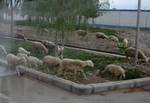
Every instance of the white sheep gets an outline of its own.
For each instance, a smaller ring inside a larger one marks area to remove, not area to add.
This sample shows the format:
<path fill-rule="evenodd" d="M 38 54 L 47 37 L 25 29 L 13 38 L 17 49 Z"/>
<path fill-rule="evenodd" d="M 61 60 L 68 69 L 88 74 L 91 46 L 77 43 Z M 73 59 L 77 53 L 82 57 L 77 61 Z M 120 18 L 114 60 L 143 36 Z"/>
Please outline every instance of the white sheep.
<path fill-rule="evenodd" d="M 43 63 L 49 65 L 51 67 L 56 66 L 60 66 L 61 62 L 61 59 L 60 58 L 48 55 L 46 56 L 42 59 Z"/>
<path fill-rule="evenodd" d="M 9 66 L 15 66 L 19 64 L 20 58 L 16 56 L 13 54 L 9 54 L 6 56 L 6 60 Z"/>
<path fill-rule="evenodd" d="M 49 30 L 46 28 L 45 28 L 41 30 L 42 34 L 46 34 L 44 33 L 49 34 Z"/>
<path fill-rule="evenodd" d="M 125 72 L 125 71 L 121 66 L 113 64 L 108 64 L 110 65 L 107 65 L 103 71 L 101 72 L 103 73 L 107 73 L 105 72 L 112 74 L 110 75 L 116 78 L 120 77 L 119 78 L 120 80 L 126 77 Z"/>
<path fill-rule="evenodd" d="M 18 68 L 16 68 L 16 66 L 24 63 L 25 58 L 21 57 L 22 58 L 15 56 L 15 55 L 10 53 L 10 55 L 9 53 L 6 57 L 6 60 L 8 64 L 8 69 L 13 68 L 15 69 L 18 75 L 19 76 L 20 76 L 20 72 Z"/>
<path fill-rule="evenodd" d="M 27 56 L 27 60 L 29 67 L 35 67 L 35 69 L 38 69 L 38 67 L 43 65 L 43 64 L 42 60 L 38 59 L 38 58 L 33 56 L 29 56 L 28 58 Z"/>
<path fill-rule="evenodd" d="M 83 30 L 77 30 L 77 34 L 82 37 L 85 37 L 87 35 L 87 31 Z"/>
<path fill-rule="evenodd" d="M 22 58 L 22 60 L 23 64 L 21 65 L 27 66 L 28 64 L 28 60 L 27 62 L 28 55 L 20 53 L 17 53 L 17 57 Z"/>
<path fill-rule="evenodd" d="M 123 45 L 126 49 L 128 46 L 128 41 L 125 37 L 123 40 Z"/>
<path fill-rule="evenodd" d="M 136 49 L 132 47 L 130 47 L 126 49 L 125 54 L 127 59 L 134 58 L 135 56 L 135 51 Z M 148 59 L 144 52 L 142 50 L 138 49 L 138 58 L 144 60 L 146 62 L 148 62 Z"/>
<path fill-rule="evenodd" d="M 87 79 L 86 75 L 84 71 L 84 67 L 89 66 L 90 67 L 94 67 L 94 63 L 90 60 L 84 61 L 77 59 L 63 59 L 61 63 L 61 70 L 64 72 L 69 71 L 73 71 L 74 73 L 74 79 L 76 79 L 77 70 L 78 71 L 80 71 L 84 77 L 86 79 Z M 65 74 L 64 75 L 65 77 Z"/>
<path fill-rule="evenodd" d="M 18 50 L 18 52 L 23 54 L 30 55 L 30 52 L 23 48 L 24 47 L 19 47 Z"/>
<path fill-rule="evenodd" d="M 95 33 L 97 38 L 108 39 L 109 38 L 105 33 L 99 32 L 97 32 Z"/>
<path fill-rule="evenodd" d="M 33 48 L 37 49 L 36 48 L 40 49 L 46 53 L 47 54 L 48 54 L 48 50 L 45 46 L 45 45 L 40 42 L 34 41 L 32 42 Z"/>
<path fill-rule="evenodd" d="M 112 35 L 108 37 L 110 38 L 109 39 L 113 41 L 118 43 L 119 41 L 118 37 L 117 37 L 113 35 Z"/>
<path fill-rule="evenodd" d="M 4 46 L 2 45 L 0 45 L 0 58 L 5 59 L 7 55 L 7 52 Z"/>

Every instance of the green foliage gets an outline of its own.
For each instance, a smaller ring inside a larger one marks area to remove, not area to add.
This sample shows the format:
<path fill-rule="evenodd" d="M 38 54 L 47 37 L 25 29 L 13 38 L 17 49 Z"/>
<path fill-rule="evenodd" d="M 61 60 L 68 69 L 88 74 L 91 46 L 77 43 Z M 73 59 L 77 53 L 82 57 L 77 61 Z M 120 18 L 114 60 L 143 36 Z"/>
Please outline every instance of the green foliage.
<path fill-rule="evenodd" d="M 132 70 L 128 70 L 126 73 L 126 79 L 125 77 L 126 80 L 131 79 L 141 78 L 142 76 L 142 72 L 134 69 L 130 69 Z"/>
<path fill-rule="evenodd" d="M 73 30 L 75 29 L 75 25 L 79 23 L 79 25 L 82 18 L 83 16 L 84 18 L 82 19 L 85 19 L 83 23 L 84 25 L 88 18 L 94 18 L 98 16 L 99 16 L 99 7 L 102 6 L 102 3 L 100 6 L 99 1 L 100 0 L 29 0 L 25 0 L 22 4 L 22 14 L 23 16 L 27 15 L 28 19 L 28 20 L 32 21 L 43 21 L 47 22 L 55 27 L 55 29 L 60 30 L 66 31 L 67 30 Z M 105 1 L 107 2 L 103 2 L 103 5 L 106 4 L 104 5 L 108 4 L 108 0 Z M 42 22 L 38 22 L 40 23 Z"/>

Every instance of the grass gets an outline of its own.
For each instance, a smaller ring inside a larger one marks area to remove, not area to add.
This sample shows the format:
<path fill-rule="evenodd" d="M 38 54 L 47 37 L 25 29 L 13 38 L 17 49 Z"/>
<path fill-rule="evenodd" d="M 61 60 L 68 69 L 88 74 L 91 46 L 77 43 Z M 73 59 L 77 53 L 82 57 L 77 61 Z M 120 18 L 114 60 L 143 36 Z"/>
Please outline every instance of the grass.
<path fill-rule="evenodd" d="M 73 50 L 67 49 L 64 51 L 64 57 L 67 58 L 77 59 L 86 60 L 92 60 L 93 61 L 95 66 L 94 69 L 103 70 L 104 69 L 106 65 L 114 63 L 115 64 L 119 64 L 124 62 L 124 59 L 119 58 L 115 58 L 103 56 L 95 55 L 93 54 L 80 51 Z"/>

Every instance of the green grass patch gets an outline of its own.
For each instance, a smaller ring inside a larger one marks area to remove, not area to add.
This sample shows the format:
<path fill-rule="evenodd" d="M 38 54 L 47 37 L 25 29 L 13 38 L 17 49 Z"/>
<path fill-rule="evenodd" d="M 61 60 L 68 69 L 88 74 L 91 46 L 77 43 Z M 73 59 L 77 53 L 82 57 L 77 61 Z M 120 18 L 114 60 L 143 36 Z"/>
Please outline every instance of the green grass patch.
<path fill-rule="evenodd" d="M 109 64 L 120 64 L 125 63 L 125 60 L 120 58 L 112 57 L 108 57 L 100 55 L 96 55 L 92 53 L 88 53 L 83 51 L 68 49 L 65 49 L 64 54 L 64 58 L 78 59 L 85 60 L 91 60 L 93 61 L 95 66 L 94 67 L 94 68 L 87 67 L 85 68 L 85 72 L 87 73 L 91 72 L 90 73 L 98 70 L 101 71 Z M 31 51 L 31 55 L 37 57 L 41 59 L 45 56 L 40 49 L 39 51 L 38 49 L 34 50 L 31 43 L 23 41 L 6 40 L 0 40 L 0 44 L 3 45 L 4 45 L 8 52 L 15 54 L 17 54 L 18 47 L 22 47 L 28 50 L 29 51 Z M 130 79 L 141 78 L 142 76 L 142 75 L 140 71 L 136 71 L 131 69 L 132 70 L 127 71 L 126 74 L 126 78 L 124 79 Z M 49 52 L 49 55 L 51 55 L 51 52 Z M 40 68 L 44 68 L 46 67 L 42 67 Z"/>

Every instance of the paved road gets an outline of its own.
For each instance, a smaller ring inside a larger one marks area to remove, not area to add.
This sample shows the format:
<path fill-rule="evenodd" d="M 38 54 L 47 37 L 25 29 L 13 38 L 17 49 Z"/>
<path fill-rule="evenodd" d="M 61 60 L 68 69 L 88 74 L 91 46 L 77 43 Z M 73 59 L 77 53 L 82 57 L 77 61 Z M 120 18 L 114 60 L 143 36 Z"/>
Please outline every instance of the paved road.
<path fill-rule="evenodd" d="M 103 93 L 95 95 L 76 95 L 65 91 L 56 87 L 49 85 L 46 84 L 30 78 L 24 77 L 19 77 L 11 75 L 9 75 L 14 73 L 6 73 L 6 70 L 2 68 L 0 68 L 0 103 L 150 103 L 150 92 L 147 91 L 143 92 L 125 93 L 122 91 L 118 91 L 106 93 Z M 1 75 L 1 74 L 5 74 L 6 75 Z"/>

